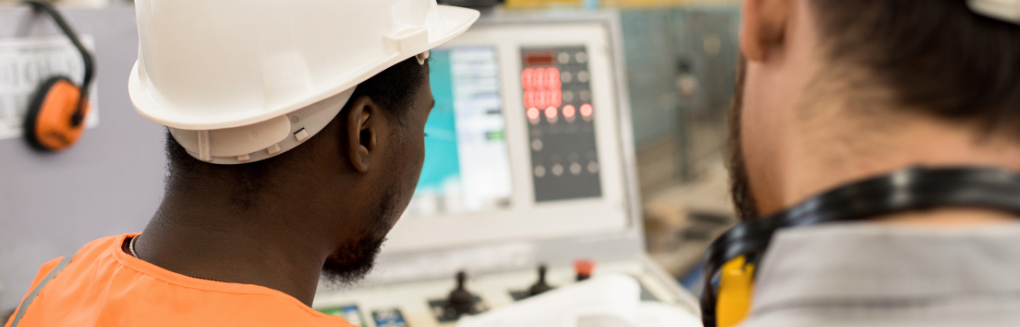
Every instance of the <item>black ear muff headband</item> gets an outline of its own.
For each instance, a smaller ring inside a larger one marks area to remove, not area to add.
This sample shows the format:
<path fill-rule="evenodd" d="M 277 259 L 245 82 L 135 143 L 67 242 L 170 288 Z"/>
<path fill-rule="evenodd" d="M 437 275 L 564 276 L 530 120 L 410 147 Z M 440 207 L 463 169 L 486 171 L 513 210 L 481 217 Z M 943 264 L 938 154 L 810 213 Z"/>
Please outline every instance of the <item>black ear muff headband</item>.
<path fill-rule="evenodd" d="M 792 208 L 768 217 L 751 220 L 734 227 L 715 240 L 707 251 L 703 283 L 705 287 L 701 302 L 703 323 L 707 327 L 716 327 L 718 293 L 714 284 L 717 280 L 724 264 L 741 256 L 755 261 L 761 258 L 768 246 L 775 231 L 781 228 L 807 226 L 830 222 L 855 221 L 894 213 L 929 209 L 940 207 L 970 207 L 994 209 L 1020 215 L 1020 174 L 1004 170 L 988 168 L 932 168 L 914 167 L 883 176 L 861 181 L 838 188 L 807 200 Z"/>
<path fill-rule="evenodd" d="M 81 85 L 77 87 L 77 101 L 73 103 L 74 107 L 67 110 L 46 110 L 49 102 L 62 103 L 58 101 L 50 101 L 49 94 L 61 80 L 67 81 L 65 77 L 58 76 L 47 79 L 37 91 L 26 116 L 25 126 L 27 139 L 36 147 L 46 150 L 61 150 L 73 144 L 79 135 L 87 112 L 89 88 L 94 78 L 94 58 L 81 42 L 77 34 L 64 18 L 50 3 L 42 1 L 26 1 L 25 3 L 31 6 L 35 12 L 45 12 L 51 17 L 63 33 L 71 42 L 82 57 L 84 72 Z M 59 142 L 49 142 L 41 141 L 37 132 L 44 135 L 61 134 L 68 134 L 54 136 Z M 36 131 L 41 120 L 43 124 L 68 124 L 60 126 L 47 126 L 48 131 Z M 58 119 L 49 118 L 56 115 L 65 116 Z"/>

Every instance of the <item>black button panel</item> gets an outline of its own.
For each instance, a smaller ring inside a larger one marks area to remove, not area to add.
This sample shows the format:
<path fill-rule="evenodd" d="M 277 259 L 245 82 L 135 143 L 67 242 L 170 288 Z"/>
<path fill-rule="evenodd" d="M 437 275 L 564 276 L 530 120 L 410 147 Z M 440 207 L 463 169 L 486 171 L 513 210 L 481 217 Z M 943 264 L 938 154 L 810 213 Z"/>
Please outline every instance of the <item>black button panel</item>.
<path fill-rule="evenodd" d="M 600 166 L 598 158 L 595 128 L 596 114 L 592 103 L 591 78 L 588 62 L 588 50 L 582 46 L 563 47 L 521 48 L 522 64 L 521 82 L 525 115 L 529 125 L 529 146 L 531 151 L 532 175 L 536 202 L 542 202 L 601 197 Z"/>

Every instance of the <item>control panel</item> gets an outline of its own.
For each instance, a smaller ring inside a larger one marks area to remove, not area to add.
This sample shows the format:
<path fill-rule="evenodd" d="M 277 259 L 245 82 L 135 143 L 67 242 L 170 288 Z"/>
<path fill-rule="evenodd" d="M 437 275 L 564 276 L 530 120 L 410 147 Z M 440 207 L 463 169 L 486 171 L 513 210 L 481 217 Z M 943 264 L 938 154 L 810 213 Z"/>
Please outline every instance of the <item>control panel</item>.
<path fill-rule="evenodd" d="M 588 67 L 588 50 L 582 46 L 532 47 L 521 49 L 522 68 L 521 83 L 523 90 L 523 104 L 529 124 L 528 132 L 530 141 L 531 159 L 534 171 L 533 183 L 536 202 L 542 202 L 583 198 L 600 197 L 602 193 L 599 175 L 598 152 L 595 130 L 595 118 L 590 83 L 591 77 Z"/>
<path fill-rule="evenodd" d="M 394 228 L 382 255 L 444 249 L 469 244 L 626 233 L 640 217 L 634 212 L 628 183 L 625 120 L 625 107 L 618 94 L 621 82 L 615 68 L 609 24 L 604 20 L 570 22 L 543 19 L 541 23 L 481 24 L 443 46 L 432 51 L 430 61 L 430 81 L 436 104 L 425 127 L 425 160 L 419 185 L 405 215 Z"/>
<path fill-rule="evenodd" d="M 605 274 L 623 274 L 631 276 L 641 285 L 641 301 L 654 301 L 678 306 L 694 314 L 694 297 L 683 292 L 660 270 L 651 264 L 639 260 L 599 263 L 580 259 L 571 266 L 538 267 L 534 270 L 526 270 L 486 274 L 471 274 L 460 272 L 448 278 L 363 288 L 354 290 L 322 294 L 316 297 L 313 308 L 325 313 L 340 316 L 352 324 L 363 327 L 422 327 L 453 326 L 463 316 L 483 313 L 574 283 Z"/>

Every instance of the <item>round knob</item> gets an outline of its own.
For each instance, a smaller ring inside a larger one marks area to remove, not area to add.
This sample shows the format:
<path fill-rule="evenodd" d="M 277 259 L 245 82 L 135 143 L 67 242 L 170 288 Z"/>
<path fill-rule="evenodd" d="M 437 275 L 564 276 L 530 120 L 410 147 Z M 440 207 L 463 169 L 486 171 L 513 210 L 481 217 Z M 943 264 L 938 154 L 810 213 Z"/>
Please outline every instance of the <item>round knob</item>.
<path fill-rule="evenodd" d="M 577 274 L 577 281 L 582 281 L 590 278 L 595 267 L 595 261 L 581 259 L 574 262 L 575 270 Z"/>

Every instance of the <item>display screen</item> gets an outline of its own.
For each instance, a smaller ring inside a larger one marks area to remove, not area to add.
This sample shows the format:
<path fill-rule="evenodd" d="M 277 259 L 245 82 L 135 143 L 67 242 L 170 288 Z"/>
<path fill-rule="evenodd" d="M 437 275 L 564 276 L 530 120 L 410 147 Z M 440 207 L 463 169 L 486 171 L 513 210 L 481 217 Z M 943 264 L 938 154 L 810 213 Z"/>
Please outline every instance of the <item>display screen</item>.
<path fill-rule="evenodd" d="M 506 127 L 500 91 L 499 70 L 495 47 L 458 47 L 432 50 L 430 60 L 430 78 L 433 95 L 436 102 L 425 127 L 425 162 L 415 195 L 406 214 L 417 217 L 484 211 L 509 207 L 512 190 L 509 157 L 504 133 Z"/>
<path fill-rule="evenodd" d="M 345 306 L 317 310 L 330 315 L 341 317 L 350 324 L 355 326 L 364 327 L 366 326 L 362 317 L 360 309 L 357 305 L 349 305 Z"/>
<path fill-rule="evenodd" d="M 546 52 L 540 52 L 524 53 L 524 62 L 526 66 L 549 66 L 554 64 L 554 52 L 550 51 Z"/>

